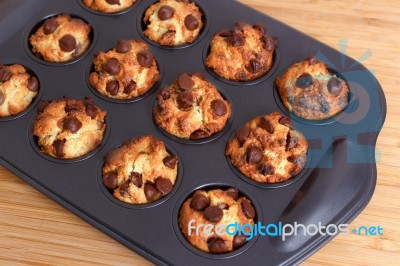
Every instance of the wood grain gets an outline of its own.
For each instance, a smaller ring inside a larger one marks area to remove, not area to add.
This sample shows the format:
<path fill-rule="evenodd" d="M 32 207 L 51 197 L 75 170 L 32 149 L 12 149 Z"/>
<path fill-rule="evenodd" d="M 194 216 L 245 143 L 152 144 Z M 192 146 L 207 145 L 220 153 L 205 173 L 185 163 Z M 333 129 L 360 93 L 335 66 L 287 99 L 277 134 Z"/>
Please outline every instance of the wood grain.
<path fill-rule="evenodd" d="M 378 140 L 378 182 L 375 193 L 369 205 L 356 219 L 351 226 L 368 226 L 379 225 L 385 229 L 382 237 L 354 236 L 337 237 L 302 264 L 307 265 L 398 265 L 400 257 L 400 175 L 398 170 L 400 149 L 400 110 L 398 106 L 400 101 L 400 72 L 398 66 L 400 62 L 400 37 L 398 33 L 400 22 L 400 0 L 343 0 L 339 1 L 327 0 L 242 0 L 242 2 L 294 27 L 337 49 L 339 40 L 344 39 L 348 41 L 347 55 L 357 59 L 369 48 L 374 55 L 363 62 L 369 69 L 373 70 L 385 91 L 388 107 L 387 120 Z M 38 192 L 6 170 L 0 167 L 0 265 L 151 265 L 150 263 L 81 220 Z"/>

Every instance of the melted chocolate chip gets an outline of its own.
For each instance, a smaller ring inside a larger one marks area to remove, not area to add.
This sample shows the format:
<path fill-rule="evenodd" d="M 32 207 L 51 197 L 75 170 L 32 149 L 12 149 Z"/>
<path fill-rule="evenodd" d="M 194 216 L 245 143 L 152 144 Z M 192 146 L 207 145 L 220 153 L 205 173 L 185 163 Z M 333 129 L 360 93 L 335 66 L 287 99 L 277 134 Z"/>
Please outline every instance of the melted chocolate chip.
<path fill-rule="evenodd" d="M 240 144 L 243 144 L 246 140 L 248 137 L 250 133 L 250 131 L 249 127 L 246 126 L 238 130 L 235 134 L 236 137 Z"/>
<path fill-rule="evenodd" d="M 120 39 L 117 44 L 116 49 L 115 47 L 116 51 L 116 52 L 120 53 L 124 53 L 123 54 L 128 52 L 131 51 L 132 47 L 132 45 L 129 41 L 122 39 Z"/>
<path fill-rule="evenodd" d="M 86 103 L 85 106 L 86 110 L 86 114 L 93 119 L 97 116 L 98 110 L 98 108 L 94 105 L 90 103 Z"/>
<path fill-rule="evenodd" d="M 174 16 L 175 10 L 175 9 L 170 6 L 166 5 L 165 5 L 161 7 L 158 12 L 158 18 L 162 21 L 169 19 Z"/>
<path fill-rule="evenodd" d="M 160 96 L 162 100 L 166 100 L 170 98 L 170 91 L 169 87 L 165 87 L 161 89 L 158 95 Z"/>
<path fill-rule="evenodd" d="M 71 52 L 76 49 L 77 44 L 76 40 L 72 35 L 68 34 L 65 34 L 59 41 L 59 46 L 62 51 L 67 52 Z"/>
<path fill-rule="evenodd" d="M 279 120 L 279 123 L 288 127 L 292 129 L 293 127 L 293 126 L 292 122 L 290 118 L 286 116 L 282 116 Z"/>
<path fill-rule="evenodd" d="M 218 99 L 211 101 L 211 109 L 214 114 L 218 116 L 223 116 L 227 114 L 228 110 L 226 105 L 223 100 Z"/>
<path fill-rule="evenodd" d="M 120 187 L 119 192 L 122 197 L 130 197 L 129 188 L 129 183 L 127 183 L 129 182 L 125 183 Z"/>
<path fill-rule="evenodd" d="M 295 136 L 291 136 L 293 135 L 289 133 L 287 136 L 286 145 L 286 149 L 289 150 L 297 146 L 298 142 L 298 138 Z"/>
<path fill-rule="evenodd" d="M 107 188 L 111 190 L 116 189 L 118 185 L 117 173 L 113 172 L 108 173 L 104 174 L 103 175 L 103 183 L 106 187 Z"/>
<path fill-rule="evenodd" d="M 120 2 L 120 0 L 106 0 L 107 3 L 111 5 L 121 5 Z"/>
<path fill-rule="evenodd" d="M 204 214 L 205 218 L 209 221 L 215 223 L 219 222 L 222 219 L 223 215 L 223 210 L 218 206 L 210 206 L 205 209 Z"/>
<path fill-rule="evenodd" d="M 270 134 L 273 134 L 274 132 L 274 126 L 270 121 L 268 118 L 264 117 L 262 117 L 259 122 L 258 124 L 258 128 L 259 127 L 265 130 Z"/>
<path fill-rule="evenodd" d="M 250 201 L 246 199 L 242 201 L 241 205 L 243 214 L 244 214 L 247 218 L 252 219 L 255 217 L 255 212 L 254 208 L 250 202 Z"/>
<path fill-rule="evenodd" d="M 202 80 L 206 81 L 207 79 L 205 74 L 201 72 L 196 72 L 192 74 L 192 77 L 197 77 L 201 79 Z"/>
<path fill-rule="evenodd" d="M 194 16 L 190 14 L 188 15 L 187 15 L 184 21 L 184 23 L 187 29 L 191 31 L 192 31 L 196 30 L 199 26 L 199 23 L 195 16 Z"/>
<path fill-rule="evenodd" d="M 145 196 L 148 201 L 151 201 L 157 198 L 160 194 L 157 189 L 156 189 L 152 183 L 147 182 L 144 186 L 144 190 Z"/>
<path fill-rule="evenodd" d="M 205 209 L 210 205 L 210 201 L 208 197 L 199 192 L 195 192 L 197 193 L 194 193 L 193 197 L 190 202 L 190 207 L 195 210 L 199 211 L 203 211 Z"/>
<path fill-rule="evenodd" d="M 28 86 L 27 84 L 28 90 L 29 90 L 33 92 L 39 91 L 38 90 L 39 86 L 38 79 L 36 77 L 32 76 L 28 79 Z"/>
<path fill-rule="evenodd" d="M 182 91 L 177 98 L 177 102 L 178 108 L 185 111 L 191 108 L 194 102 L 193 94 L 187 91 Z"/>
<path fill-rule="evenodd" d="M 208 239 L 207 244 L 208 248 L 210 253 L 218 254 L 228 252 L 229 250 L 228 246 L 226 245 L 224 240 L 218 237 L 212 237 Z"/>
<path fill-rule="evenodd" d="M 9 67 L 4 66 L 0 68 L 0 82 L 4 82 L 8 81 L 11 77 L 12 75 L 11 71 L 7 68 Z"/>
<path fill-rule="evenodd" d="M 275 40 L 272 37 L 268 35 L 264 35 L 261 39 L 261 41 L 263 44 L 263 48 L 266 50 L 270 52 L 273 51 L 276 45 L 276 44 Z"/>
<path fill-rule="evenodd" d="M 254 74 L 256 74 L 263 70 L 263 64 L 259 61 L 255 59 L 251 59 L 248 65 L 246 65 L 246 69 L 250 72 Z"/>
<path fill-rule="evenodd" d="M 327 88 L 330 94 L 334 96 L 339 96 L 343 89 L 343 84 L 339 78 L 333 77 L 328 81 Z"/>
<path fill-rule="evenodd" d="M 137 86 L 136 82 L 132 80 L 131 82 L 124 87 L 124 93 L 128 95 L 132 93 L 135 90 Z"/>
<path fill-rule="evenodd" d="M 210 136 L 210 135 L 207 131 L 200 129 L 197 130 L 192 133 L 191 132 L 190 139 L 192 140 L 196 140 L 206 138 Z"/>
<path fill-rule="evenodd" d="M 248 148 L 245 156 L 246 158 L 246 162 L 250 164 L 256 164 L 260 162 L 263 158 L 263 154 L 262 150 L 256 147 L 252 147 Z"/>
<path fill-rule="evenodd" d="M 64 112 L 80 111 L 81 111 L 81 106 L 79 104 L 73 103 L 75 104 L 67 104 L 64 109 L 66 111 Z"/>
<path fill-rule="evenodd" d="M 178 161 L 177 157 L 173 155 L 172 155 L 165 157 L 163 160 L 163 164 L 169 168 L 174 169 L 175 169 L 176 166 Z"/>
<path fill-rule="evenodd" d="M 228 41 L 229 44 L 235 47 L 237 47 L 241 46 L 245 44 L 245 38 L 243 34 L 239 33 L 234 31 L 227 41 Z"/>
<path fill-rule="evenodd" d="M 109 81 L 106 85 L 106 91 L 112 95 L 113 95 L 113 96 L 118 94 L 119 89 L 119 85 L 118 81 L 112 80 L 114 81 Z"/>
<path fill-rule="evenodd" d="M 232 244 L 233 244 L 233 248 L 236 249 L 240 248 L 242 246 L 246 243 L 246 237 L 247 239 L 246 235 L 243 234 L 239 235 L 238 234 L 234 236 Z"/>
<path fill-rule="evenodd" d="M 56 156 L 61 158 L 62 157 L 65 155 L 64 151 L 65 143 L 65 139 L 61 140 L 57 140 L 53 142 L 53 145 L 55 153 Z"/>
<path fill-rule="evenodd" d="M 82 122 L 80 120 L 73 116 L 70 116 L 64 120 L 63 123 L 63 129 L 64 131 L 68 131 L 72 133 L 76 133 L 82 126 Z"/>
<path fill-rule="evenodd" d="M 136 172 L 132 172 L 129 177 L 129 179 L 135 186 L 139 188 L 142 187 L 142 174 Z"/>
<path fill-rule="evenodd" d="M 118 59 L 114 58 L 110 58 L 103 66 L 103 68 L 108 74 L 112 75 L 116 75 L 121 71 L 121 67 L 119 62 Z"/>
<path fill-rule="evenodd" d="M 149 68 L 153 65 L 153 62 L 154 58 L 152 54 L 148 51 L 142 51 L 137 53 L 137 59 L 139 63 L 142 67 Z"/>
<path fill-rule="evenodd" d="M 310 74 L 306 73 L 303 74 L 297 78 L 295 85 L 298 87 L 303 89 L 308 87 L 313 84 L 313 78 Z"/>
<path fill-rule="evenodd" d="M 188 74 L 184 73 L 179 77 L 178 82 L 179 86 L 184 90 L 188 90 L 192 89 L 195 84 L 193 80 Z"/>
<path fill-rule="evenodd" d="M 315 56 L 312 56 L 308 57 L 304 60 L 307 61 L 309 65 L 313 65 L 318 63 L 319 61 Z"/>
<path fill-rule="evenodd" d="M 270 175 L 274 174 L 275 170 L 275 168 L 274 167 L 270 165 L 267 165 L 263 164 L 265 165 L 260 165 L 258 168 L 258 170 L 262 175 L 267 176 L 265 175 Z"/>
<path fill-rule="evenodd" d="M 227 195 L 232 198 L 232 199 L 237 200 L 239 196 L 238 191 L 238 189 L 234 188 L 230 188 L 226 190 Z"/>
<path fill-rule="evenodd" d="M 168 195 L 172 190 L 173 189 L 173 185 L 172 183 L 169 179 L 162 177 L 158 177 L 155 184 L 157 190 L 164 196 Z"/>
<path fill-rule="evenodd" d="M 2 105 L 5 101 L 5 96 L 1 91 L 0 93 L 0 105 Z"/>
<path fill-rule="evenodd" d="M 267 33 L 266 26 L 265 26 L 261 24 L 257 24 L 252 27 L 257 30 L 263 35 L 265 35 Z"/>
<path fill-rule="evenodd" d="M 43 31 L 45 35 L 48 35 L 54 32 L 55 32 L 59 25 L 59 23 L 54 19 L 48 19 L 44 22 L 43 27 Z"/>

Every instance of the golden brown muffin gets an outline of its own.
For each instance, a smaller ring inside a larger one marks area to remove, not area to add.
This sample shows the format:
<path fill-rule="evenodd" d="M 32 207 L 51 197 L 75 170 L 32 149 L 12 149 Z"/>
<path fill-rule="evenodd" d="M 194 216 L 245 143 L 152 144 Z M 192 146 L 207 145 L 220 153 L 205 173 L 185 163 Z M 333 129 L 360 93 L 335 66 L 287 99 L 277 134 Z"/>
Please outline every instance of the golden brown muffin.
<path fill-rule="evenodd" d="M 90 98 L 85 98 L 84 100 L 62 99 L 49 102 L 44 101 L 39 104 L 38 111 L 38 116 L 34 124 L 33 131 L 33 135 L 38 137 L 38 143 L 44 153 L 55 158 L 66 159 L 76 158 L 84 155 L 90 152 L 101 144 L 106 126 L 105 121 L 106 112 L 97 107 Z"/>
<path fill-rule="evenodd" d="M 46 19 L 36 32 L 36 33 L 30 36 L 29 41 L 32 46 L 32 52 L 36 54 L 40 57 L 49 62 L 65 62 L 78 57 L 86 51 L 91 43 L 91 40 L 89 35 L 91 31 L 91 26 L 80 19 L 76 18 L 71 18 L 67 13 Z"/>
<path fill-rule="evenodd" d="M 255 181 L 263 183 L 274 183 L 286 181 L 300 172 L 304 167 L 307 161 L 308 142 L 300 132 L 294 130 L 290 118 L 275 112 L 268 115 L 258 117 L 250 121 L 242 128 L 237 131 L 234 138 L 227 143 L 226 152 L 226 156 L 229 156 L 233 165 L 242 173 L 246 176 Z"/>
<path fill-rule="evenodd" d="M 94 57 L 93 62 L 95 72 L 90 73 L 90 84 L 102 94 L 108 97 L 116 99 L 131 99 L 142 95 L 149 91 L 158 80 L 160 76 L 156 61 L 145 42 L 133 40 L 126 40 L 120 39 L 114 49 L 107 52 L 100 52 Z"/>
<path fill-rule="evenodd" d="M 169 133 L 180 138 L 196 140 L 208 137 L 222 130 L 226 124 L 231 115 L 231 104 L 224 99 L 213 84 L 205 80 L 205 76 L 201 73 L 196 73 L 190 76 L 184 72 L 170 87 L 163 88 L 157 95 L 157 104 L 153 110 L 153 116 L 155 121 L 158 125 Z"/>
<path fill-rule="evenodd" d="M 251 81 L 260 77 L 267 73 L 271 68 L 273 64 L 273 55 L 276 44 L 276 40 L 267 34 L 265 27 L 259 24 L 252 26 L 245 23 L 235 23 L 233 30 L 224 30 L 214 35 L 210 45 L 210 52 L 206 60 L 205 65 L 210 68 L 218 75 L 226 79 L 236 81 Z"/>
<path fill-rule="evenodd" d="M 98 11 L 106 13 L 113 13 L 122 11 L 129 8 L 130 7 L 137 1 L 135 0 L 82 0 L 85 5 L 90 8 L 96 11 Z"/>
<path fill-rule="evenodd" d="M 178 158 L 167 151 L 163 142 L 151 136 L 143 136 L 126 141 L 122 146 L 111 151 L 105 158 L 105 162 L 102 169 L 103 181 L 105 187 L 112 191 L 115 198 L 121 201 L 132 204 L 143 204 L 155 201 L 169 194 L 173 189 L 176 180 L 178 168 Z"/>
<path fill-rule="evenodd" d="M 296 115 L 305 119 L 312 120 L 322 120 L 332 117 L 340 112 L 348 106 L 348 100 L 349 90 L 345 81 L 330 73 L 325 63 L 321 62 L 315 57 L 310 57 L 305 60 L 291 66 L 282 76 L 277 78 L 276 83 L 278 90 L 285 107 Z"/>
<path fill-rule="evenodd" d="M 152 40 L 164 46 L 175 46 L 193 42 L 198 37 L 203 26 L 202 18 L 202 14 L 197 5 L 193 2 L 186 0 L 161 0 L 152 5 L 145 11 L 144 22 L 147 26 L 147 29 L 143 33 Z"/>
<path fill-rule="evenodd" d="M 38 94 L 39 86 L 40 88 L 38 79 L 34 76 L 30 75 L 23 66 L 16 64 L 8 66 L 0 65 L 0 117 L 8 117 L 19 113 L 27 109 Z"/>
<path fill-rule="evenodd" d="M 180 211 L 179 218 L 179 225 L 184 235 L 191 245 L 205 252 L 212 253 L 224 253 L 232 251 L 239 248 L 245 244 L 247 236 L 243 234 L 236 234 L 232 236 L 225 231 L 228 225 L 237 223 L 242 226 L 246 224 L 254 225 L 254 220 L 256 213 L 251 201 L 245 197 L 239 196 L 237 188 L 230 188 L 224 191 L 220 189 L 216 189 L 208 191 L 200 190 L 196 191 L 193 196 L 185 201 Z M 204 226 L 214 225 L 210 233 L 204 230 Z M 218 224 L 221 224 L 222 231 L 218 231 Z M 250 228 L 246 227 L 246 232 L 250 233 Z M 229 227 L 230 234 L 235 233 Z M 199 229 L 196 234 L 196 228 Z"/>

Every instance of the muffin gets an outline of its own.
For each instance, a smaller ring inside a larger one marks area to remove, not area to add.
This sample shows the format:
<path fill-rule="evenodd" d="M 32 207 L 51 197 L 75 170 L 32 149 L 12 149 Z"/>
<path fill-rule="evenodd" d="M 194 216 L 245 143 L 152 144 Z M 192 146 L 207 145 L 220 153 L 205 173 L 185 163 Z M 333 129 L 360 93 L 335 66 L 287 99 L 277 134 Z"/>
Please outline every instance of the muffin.
<path fill-rule="evenodd" d="M 237 131 L 234 138 L 228 141 L 225 154 L 230 157 L 232 164 L 243 174 L 252 180 L 262 183 L 275 183 L 285 181 L 298 174 L 304 167 L 307 161 L 308 143 L 302 134 L 294 129 L 290 119 L 287 117 L 275 112 L 268 115 L 258 117 L 250 121 L 242 128 Z"/>
<path fill-rule="evenodd" d="M 96 54 L 93 60 L 94 72 L 90 73 L 89 81 L 94 88 L 102 94 L 110 98 L 117 99 L 132 99 L 142 95 L 149 91 L 159 79 L 160 76 L 156 60 L 148 48 L 148 45 L 142 41 L 120 39 L 114 49 L 104 52 L 100 52 Z"/>
<path fill-rule="evenodd" d="M 113 13 L 122 11 L 127 9 L 133 5 L 136 1 L 137 0 L 82 0 L 85 5 L 90 8 L 96 11 L 107 13 Z"/>
<path fill-rule="evenodd" d="M 223 98 L 214 85 L 206 80 L 205 76 L 201 73 L 197 73 L 190 75 L 184 73 L 169 87 L 165 87 L 158 92 L 157 99 L 157 103 L 153 110 L 153 117 L 157 125 L 169 133 L 179 138 L 195 140 L 208 137 L 222 130 L 225 126 L 231 115 L 231 105 Z"/>
<path fill-rule="evenodd" d="M 0 118 L 12 116 L 17 114 L 27 109 L 38 94 L 39 86 L 39 82 L 37 78 L 28 73 L 24 67 L 17 64 L 8 66 L 4 65 L 0 65 Z"/>
<path fill-rule="evenodd" d="M 102 172 L 103 185 L 113 193 L 114 197 L 123 202 L 133 204 L 144 204 L 152 202 L 166 196 L 172 191 L 176 181 L 178 169 L 178 158 L 167 151 L 163 142 L 151 136 L 141 136 L 127 141 L 120 147 L 113 150 L 105 157 Z"/>
<path fill-rule="evenodd" d="M 203 27 L 202 14 L 198 7 L 194 2 L 187 0 L 161 0 L 152 5 L 146 10 L 144 18 L 144 23 L 148 26 L 144 33 L 151 40 L 165 46 L 176 46 L 188 43 L 192 43 L 199 35 Z"/>
<path fill-rule="evenodd" d="M 97 107 L 90 98 L 86 98 L 82 100 L 67 99 L 66 98 L 48 102 L 46 101 L 41 102 L 38 107 L 38 115 L 33 127 L 33 135 L 38 138 L 38 143 L 43 153 L 55 158 L 64 159 L 70 159 L 79 157 L 89 153 L 101 144 L 106 126 L 105 121 L 106 112 Z"/>
<path fill-rule="evenodd" d="M 192 198 L 187 199 L 181 208 L 179 215 L 179 225 L 183 234 L 190 244 L 198 249 L 208 253 L 227 253 L 239 248 L 245 244 L 247 236 L 243 234 L 234 234 L 235 232 L 228 227 L 229 234 L 225 231 L 228 225 L 237 223 L 238 225 L 254 225 L 254 220 L 256 213 L 251 201 L 244 197 L 239 195 L 237 188 L 230 188 L 226 190 L 216 189 L 208 191 L 198 190 L 193 194 Z M 211 227 L 213 224 L 213 228 L 209 234 L 203 230 L 205 226 Z M 245 232 L 250 233 L 250 228 L 247 226 Z M 222 227 L 222 231 L 218 232 L 218 227 Z"/>
<path fill-rule="evenodd" d="M 266 74 L 271 68 L 273 64 L 273 55 L 276 44 L 276 39 L 268 35 L 265 27 L 259 24 L 252 26 L 245 23 L 237 22 L 234 26 L 233 30 L 226 29 L 214 35 L 210 45 L 210 52 L 204 64 L 214 71 L 219 76 L 228 80 L 244 82 L 254 80 Z"/>
<path fill-rule="evenodd" d="M 89 35 L 91 31 L 91 26 L 83 21 L 82 19 L 76 18 L 72 18 L 67 14 L 64 14 L 46 19 L 43 24 L 38 29 L 35 34 L 30 36 L 29 41 L 32 47 L 32 52 L 44 60 L 50 62 L 65 62 L 76 58 L 83 54 L 88 48 L 91 43 L 91 39 Z"/>
<path fill-rule="evenodd" d="M 309 120 L 321 120 L 331 118 L 340 112 L 348 106 L 349 90 L 348 86 L 345 81 L 331 73 L 325 64 L 313 56 L 291 66 L 290 66 L 284 74 L 276 79 L 276 85 L 282 100 L 286 108 L 297 116 Z"/>

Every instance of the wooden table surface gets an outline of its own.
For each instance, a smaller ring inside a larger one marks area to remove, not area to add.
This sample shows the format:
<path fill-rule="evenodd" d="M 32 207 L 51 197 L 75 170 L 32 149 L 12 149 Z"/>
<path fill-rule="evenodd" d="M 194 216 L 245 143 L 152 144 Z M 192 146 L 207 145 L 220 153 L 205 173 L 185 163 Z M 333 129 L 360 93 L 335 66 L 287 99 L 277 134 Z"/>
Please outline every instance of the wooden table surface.
<path fill-rule="evenodd" d="M 362 63 L 375 72 L 386 94 L 388 109 L 386 122 L 378 140 L 378 182 L 373 198 L 365 210 L 352 222 L 351 227 L 379 225 L 384 228 L 383 235 L 378 237 L 366 236 L 339 236 L 305 261 L 302 265 L 400 265 L 400 173 L 399 169 L 400 161 L 400 68 L 400 0 L 394 0 L 277 0 L 242 0 L 242 2 L 284 22 L 337 49 L 339 40 L 346 39 L 348 43 L 347 54 L 354 58 L 358 58 L 370 48 L 373 55 Z M 90 265 L 95 263 L 99 265 L 151 265 L 147 260 L 139 256 L 67 211 L 25 183 L 5 169 L 0 167 L 0 265 Z"/>

